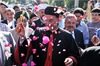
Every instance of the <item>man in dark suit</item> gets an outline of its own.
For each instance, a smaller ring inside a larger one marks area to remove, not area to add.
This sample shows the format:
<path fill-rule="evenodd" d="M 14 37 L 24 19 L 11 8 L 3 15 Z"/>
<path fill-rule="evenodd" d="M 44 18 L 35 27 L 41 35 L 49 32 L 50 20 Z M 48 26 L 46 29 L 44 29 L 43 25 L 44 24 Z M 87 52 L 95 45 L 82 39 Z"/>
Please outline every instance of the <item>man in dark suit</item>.
<path fill-rule="evenodd" d="M 32 52 L 33 58 L 33 60 L 36 64 L 36 66 L 70 66 L 74 65 L 72 66 L 77 66 L 77 64 L 79 56 L 79 51 L 77 46 L 75 42 L 70 33 L 64 30 L 59 28 L 58 26 L 59 18 L 58 20 L 59 16 L 59 11 L 58 13 L 59 9 L 56 7 L 47 7 L 45 10 L 45 16 L 43 16 L 47 19 L 45 20 L 44 20 L 46 27 L 48 27 L 49 30 L 44 30 L 46 29 L 36 30 L 34 34 L 34 35 L 29 36 L 32 38 L 32 48 L 33 54 Z"/>
<path fill-rule="evenodd" d="M 78 66 L 100 66 L 100 46 L 91 46 L 93 47 L 89 47 L 84 50 L 84 52 L 80 58 L 79 64 L 81 64 Z"/>
<path fill-rule="evenodd" d="M 31 23 L 30 27 L 34 30 L 36 30 L 37 27 L 44 27 L 45 25 L 44 20 L 43 22 L 44 11 L 47 6 L 50 6 L 48 4 L 42 3 L 44 4 L 40 4 L 39 3 L 38 8 L 36 11 L 37 15 L 39 18 L 38 20 L 32 22 L 35 23 L 35 27 L 34 25 L 33 27 Z"/>
<path fill-rule="evenodd" d="M 73 14 L 69 14 L 66 16 L 65 23 L 65 29 L 69 31 L 75 40 L 78 46 L 82 48 L 83 49 L 85 49 L 84 41 L 83 37 L 83 33 L 76 29 L 77 17 Z"/>

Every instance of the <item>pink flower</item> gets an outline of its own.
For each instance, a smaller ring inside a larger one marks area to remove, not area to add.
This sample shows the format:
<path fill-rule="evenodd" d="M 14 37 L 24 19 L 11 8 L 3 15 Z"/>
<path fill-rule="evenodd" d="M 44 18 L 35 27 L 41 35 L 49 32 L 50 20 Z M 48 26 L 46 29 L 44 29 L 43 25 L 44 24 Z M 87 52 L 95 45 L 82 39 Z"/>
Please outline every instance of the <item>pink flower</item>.
<path fill-rule="evenodd" d="M 36 4 L 34 7 L 35 12 L 36 11 L 38 10 L 38 6 Z"/>
<path fill-rule="evenodd" d="M 43 17 L 42 19 L 44 20 L 44 21 L 48 19 L 44 16 Z"/>
<path fill-rule="evenodd" d="M 6 44 L 5 43 L 5 47 L 12 47 L 12 44 L 8 44 L 10 43 Z"/>
<path fill-rule="evenodd" d="M 36 30 L 40 30 L 39 26 L 38 28 L 37 26 Z"/>
<path fill-rule="evenodd" d="M 45 36 L 43 36 L 42 41 L 43 39 L 42 43 L 44 44 L 46 44 L 50 41 L 49 37 Z"/>
<path fill-rule="evenodd" d="M 25 63 L 23 63 L 22 66 L 27 66 L 27 64 Z"/>
<path fill-rule="evenodd" d="M 33 21 L 31 26 L 36 26 L 36 25 Z"/>
<path fill-rule="evenodd" d="M 32 49 L 33 54 L 36 54 L 36 50 L 38 49 Z"/>
<path fill-rule="evenodd" d="M 49 27 L 45 27 L 43 28 L 47 31 L 51 29 Z"/>
<path fill-rule="evenodd" d="M 33 40 L 37 40 L 38 38 L 39 37 L 33 36 Z"/>
<path fill-rule="evenodd" d="M 21 57 L 25 56 L 25 54 L 23 53 L 21 53 Z"/>
<path fill-rule="evenodd" d="M 36 65 L 32 60 L 31 62 L 31 66 L 35 66 Z"/>
<path fill-rule="evenodd" d="M 43 46 L 43 44 L 40 44 L 40 48 L 44 47 Z"/>

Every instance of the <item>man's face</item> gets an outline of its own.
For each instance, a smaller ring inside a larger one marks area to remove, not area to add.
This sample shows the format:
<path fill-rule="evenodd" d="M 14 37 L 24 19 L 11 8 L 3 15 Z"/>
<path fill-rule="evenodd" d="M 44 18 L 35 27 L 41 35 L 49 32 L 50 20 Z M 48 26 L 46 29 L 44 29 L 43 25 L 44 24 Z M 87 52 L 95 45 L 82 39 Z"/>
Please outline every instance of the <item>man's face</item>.
<path fill-rule="evenodd" d="M 65 28 L 69 31 L 71 32 L 74 31 L 75 27 L 76 29 L 76 24 L 77 20 L 73 17 L 72 18 L 68 18 L 65 22 Z"/>
<path fill-rule="evenodd" d="M 15 8 L 14 11 L 15 9 L 15 13 L 21 10 L 19 9 L 21 8 Z"/>
<path fill-rule="evenodd" d="M 100 21 L 100 15 L 99 17 L 98 13 L 91 13 L 92 19 L 93 22 L 97 22 Z"/>
<path fill-rule="evenodd" d="M 3 13 L 4 13 L 4 12 L 6 8 L 6 6 L 2 5 L 0 5 L 0 12 Z"/>
<path fill-rule="evenodd" d="M 40 18 L 44 16 L 44 9 L 42 9 L 37 12 L 37 13 Z"/>
<path fill-rule="evenodd" d="M 57 17 L 52 15 L 45 15 L 43 18 L 44 21 L 46 26 L 49 27 L 50 30 L 54 30 L 58 27 L 58 23 L 59 21 Z"/>
<path fill-rule="evenodd" d="M 79 24 L 83 17 L 80 13 L 76 13 L 75 15 L 77 18 L 77 24 Z"/>
<path fill-rule="evenodd" d="M 28 20 L 24 17 L 22 18 L 24 19 L 18 18 L 16 22 L 17 22 L 17 26 L 21 24 L 25 27 L 27 26 L 27 24 Z"/>
<path fill-rule="evenodd" d="M 10 11 L 7 11 L 5 14 L 7 20 L 12 21 L 14 17 L 14 13 Z"/>

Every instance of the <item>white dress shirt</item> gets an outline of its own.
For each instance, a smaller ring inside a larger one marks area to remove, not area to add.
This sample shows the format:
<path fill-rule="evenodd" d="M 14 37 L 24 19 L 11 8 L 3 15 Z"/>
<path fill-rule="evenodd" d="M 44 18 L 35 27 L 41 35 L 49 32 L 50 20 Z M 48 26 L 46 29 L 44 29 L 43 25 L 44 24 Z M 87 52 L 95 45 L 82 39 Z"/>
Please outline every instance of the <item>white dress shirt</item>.
<path fill-rule="evenodd" d="M 73 30 L 71 33 L 71 34 L 74 39 L 75 39 L 75 35 Z"/>
<path fill-rule="evenodd" d="M 15 28 L 15 19 L 11 20 L 13 21 L 9 21 L 7 20 L 9 28 L 10 27 Z"/>

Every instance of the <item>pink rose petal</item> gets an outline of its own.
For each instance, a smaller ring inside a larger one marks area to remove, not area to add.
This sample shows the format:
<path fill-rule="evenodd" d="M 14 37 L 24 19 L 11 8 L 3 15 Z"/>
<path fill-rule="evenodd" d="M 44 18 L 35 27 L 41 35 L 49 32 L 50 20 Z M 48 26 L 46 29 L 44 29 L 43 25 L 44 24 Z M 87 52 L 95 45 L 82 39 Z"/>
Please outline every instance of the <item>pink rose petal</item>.
<path fill-rule="evenodd" d="M 8 44 L 10 43 L 6 44 L 5 43 L 5 47 L 12 47 L 12 44 Z"/>
<path fill-rule="evenodd" d="M 33 36 L 33 40 L 37 40 L 38 38 L 39 37 Z"/>
<path fill-rule="evenodd" d="M 36 54 L 36 50 L 38 49 L 32 49 L 33 54 Z"/>
<path fill-rule="evenodd" d="M 43 28 L 47 31 L 51 29 L 49 27 L 45 27 Z"/>
<path fill-rule="evenodd" d="M 25 63 L 23 63 L 22 66 L 27 66 L 27 64 Z"/>
<path fill-rule="evenodd" d="M 35 12 L 36 11 L 38 10 L 38 6 L 36 4 L 34 7 Z"/>
<path fill-rule="evenodd" d="M 25 54 L 23 53 L 21 53 L 21 57 L 25 56 Z"/>
<path fill-rule="evenodd" d="M 48 19 L 44 16 L 43 17 L 42 19 L 44 20 L 44 21 Z"/>
<path fill-rule="evenodd" d="M 36 65 L 32 60 L 31 62 L 31 66 L 35 66 Z"/>
<path fill-rule="evenodd" d="M 40 27 L 37 27 L 36 30 L 40 30 Z"/>
<path fill-rule="evenodd" d="M 36 26 L 36 25 L 33 21 L 31 26 Z"/>
<path fill-rule="evenodd" d="M 43 44 L 40 44 L 40 48 L 44 47 L 43 46 Z"/>
<path fill-rule="evenodd" d="M 43 39 L 42 43 L 44 44 L 46 44 L 50 41 L 49 37 L 45 36 L 43 36 L 42 41 Z"/>

